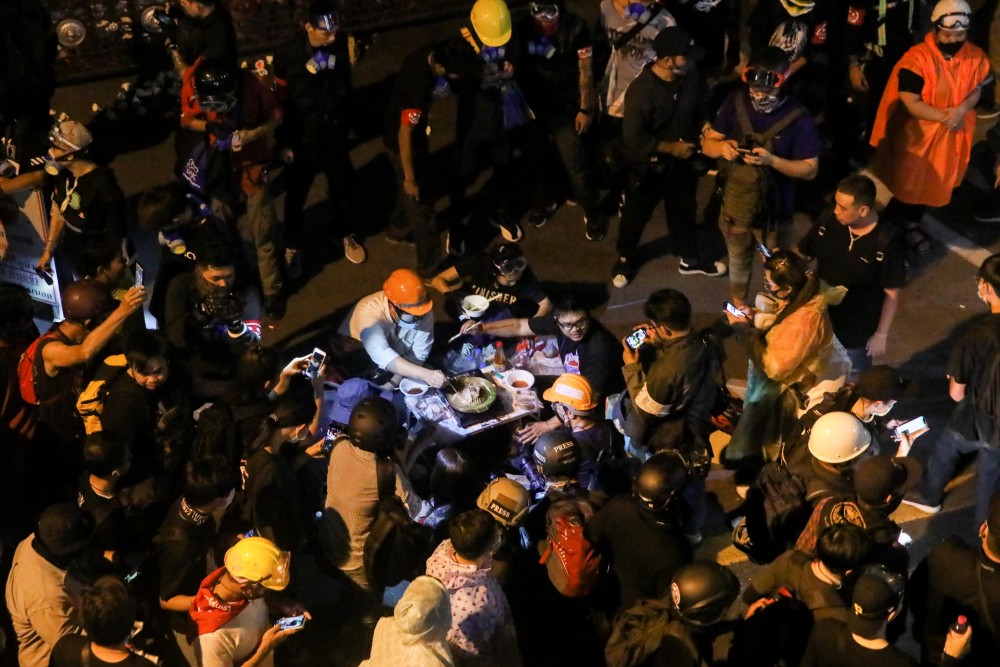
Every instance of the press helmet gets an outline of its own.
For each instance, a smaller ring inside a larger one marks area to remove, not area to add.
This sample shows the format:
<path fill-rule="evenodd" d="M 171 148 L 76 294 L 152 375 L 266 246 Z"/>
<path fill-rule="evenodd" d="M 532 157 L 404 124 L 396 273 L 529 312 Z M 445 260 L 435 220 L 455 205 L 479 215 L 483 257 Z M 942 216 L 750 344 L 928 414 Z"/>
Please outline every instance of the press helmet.
<path fill-rule="evenodd" d="M 348 422 L 346 434 L 351 443 L 362 450 L 378 454 L 388 454 L 395 445 L 398 433 L 399 425 L 397 412 L 391 402 L 384 398 L 376 396 L 365 398 L 358 402 L 352 411 Z"/>
<path fill-rule="evenodd" d="M 574 477 L 578 472 L 580 465 L 580 447 L 578 443 L 567 429 L 555 429 L 540 436 L 534 445 L 533 459 L 545 477 Z"/>
<path fill-rule="evenodd" d="M 869 448 L 871 441 L 871 434 L 861 421 L 853 414 L 846 412 L 830 412 L 818 418 L 811 430 L 808 443 L 809 452 L 820 461 L 831 464 L 840 464 L 853 460 Z"/>
<path fill-rule="evenodd" d="M 655 514 L 662 514 L 668 511 L 673 501 L 686 485 L 689 477 L 688 465 L 680 454 L 671 450 L 657 453 L 645 461 L 640 467 L 633 480 L 633 495 L 641 508 Z"/>
<path fill-rule="evenodd" d="M 512 33 L 512 23 L 509 9 L 504 0 L 477 0 L 470 13 L 470 18 L 474 30 L 479 38 L 486 46 L 495 47 L 503 46 L 510 40 Z"/>
<path fill-rule="evenodd" d="M 713 561 L 698 561 L 683 566 L 676 572 L 671 584 L 671 598 L 674 607 L 683 619 L 689 623 L 699 626 L 708 626 L 719 622 L 739 595 L 740 583 L 736 575 L 728 568 Z"/>
<path fill-rule="evenodd" d="M 406 269 L 398 269 L 389 276 L 383 285 L 383 291 L 390 302 L 404 312 L 417 316 L 422 316 L 431 310 L 433 303 L 428 296 L 427 291 L 422 279 L 413 271 Z"/>
<path fill-rule="evenodd" d="M 242 539 L 227 551 L 224 558 L 225 567 L 230 574 L 238 579 L 258 583 L 269 590 L 280 591 L 287 587 L 290 578 L 289 563 L 289 553 L 281 550 L 268 539 L 256 536 Z"/>
<path fill-rule="evenodd" d="M 565 373 L 557 378 L 551 387 L 543 391 L 543 399 L 552 403 L 561 403 L 576 414 L 585 415 L 594 411 L 597 405 L 590 383 L 581 374 Z"/>
<path fill-rule="evenodd" d="M 81 323 L 108 313 L 116 307 L 111 293 L 87 280 L 80 280 L 69 284 L 61 291 L 61 299 L 64 320 Z"/>
<path fill-rule="evenodd" d="M 530 506 L 530 493 L 524 486 L 506 476 L 502 476 L 491 481 L 479 495 L 476 502 L 477 507 L 487 512 L 503 526 L 516 526 L 523 520 Z"/>
<path fill-rule="evenodd" d="M 194 87 L 199 106 L 205 111 L 224 113 L 229 111 L 236 105 L 238 81 L 238 74 L 234 68 L 219 61 L 205 61 L 200 64 L 194 75 Z"/>

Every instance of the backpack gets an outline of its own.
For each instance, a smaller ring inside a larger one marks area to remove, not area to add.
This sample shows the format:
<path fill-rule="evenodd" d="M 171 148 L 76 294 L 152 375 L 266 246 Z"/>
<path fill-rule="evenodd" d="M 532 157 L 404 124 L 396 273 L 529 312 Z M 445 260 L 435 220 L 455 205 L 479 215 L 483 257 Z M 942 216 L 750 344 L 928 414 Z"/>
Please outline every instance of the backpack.
<path fill-rule="evenodd" d="M 593 510 L 587 502 L 568 500 L 554 503 L 546 513 L 547 537 L 538 545 L 541 556 L 539 562 L 545 566 L 549 579 L 558 592 L 566 597 L 576 598 L 588 596 L 596 587 L 600 574 L 600 555 L 584 535 L 586 519 L 584 510 L 592 514 Z"/>
<path fill-rule="evenodd" d="M 874 255 L 871 259 L 874 264 L 880 268 L 884 260 L 886 251 L 887 251 L 896 237 L 897 231 L 895 225 L 882 223 L 876 227 L 876 250 Z M 817 236 L 825 236 L 827 229 L 827 222 L 822 222 L 818 225 L 817 232 Z"/>
<path fill-rule="evenodd" d="M 103 431 L 101 417 L 110 386 L 127 371 L 127 362 L 124 354 L 120 354 L 106 357 L 101 366 L 79 396 L 76 403 L 76 409 L 82 418 L 86 435 Z"/>
<path fill-rule="evenodd" d="M 57 330 L 56 325 L 51 329 L 34 340 L 22 354 L 18 362 L 17 371 L 20 391 L 23 401 L 30 405 L 38 405 L 42 402 L 38 399 L 35 389 L 35 362 L 38 352 L 39 345 L 46 339 L 54 339 L 65 340 L 64 336 Z"/>
<path fill-rule="evenodd" d="M 729 664 L 745 667 L 770 667 L 776 665 L 798 665 L 805 651 L 814 623 L 814 610 L 845 606 L 845 601 L 835 589 L 826 587 L 802 593 L 802 579 L 811 562 L 811 558 L 797 551 L 792 553 L 785 572 L 790 576 L 778 578 L 788 581 L 790 585 L 781 587 L 770 596 L 771 601 L 737 626 L 729 656 Z"/>
<path fill-rule="evenodd" d="M 676 617 L 671 603 L 663 599 L 650 599 L 642 601 L 622 614 L 617 620 L 605 648 L 605 659 L 608 667 L 635 667 L 643 664 L 657 652 L 665 636 L 672 636 L 684 643 L 696 661 L 700 661 L 700 653 L 684 623 Z"/>
<path fill-rule="evenodd" d="M 722 216 L 741 220 L 762 221 L 768 224 L 774 197 L 774 177 L 769 168 L 746 164 L 741 160 L 719 160 L 719 172 Z M 789 112 L 764 132 L 756 132 L 750 120 L 746 96 L 740 93 L 735 98 L 735 111 L 741 137 L 740 146 L 750 148 L 761 147 L 769 151 L 773 149 L 773 139 L 807 111 L 801 106 Z"/>
<path fill-rule="evenodd" d="M 986 442 L 993 447 L 1000 447 L 1000 430 L 997 426 L 1000 415 L 1000 347 L 984 366 L 982 378 L 976 387 L 972 387 L 971 396 L 971 405 L 974 409 L 974 421 L 976 432 L 976 439 Z"/>
<path fill-rule="evenodd" d="M 391 458 L 379 457 L 376 461 L 377 480 L 379 500 L 375 519 L 363 549 L 363 564 L 368 581 L 373 588 L 377 589 L 396 585 L 403 581 L 408 581 L 424 572 L 427 559 L 432 551 L 433 529 L 413 521 L 402 501 L 395 493 L 395 470 Z"/>
<path fill-rule="evenodd" d="M 811 507 L 807 499 L 805 485 L 801 479 L 787 468 L 782 457 L 782 461 L 766 463 L 761 470 L 756 483 L 747 491 L 744 520 L 734 528 L 733 544 L 757 564 L 769 563 L 793 544 L 810 518 Z"/>

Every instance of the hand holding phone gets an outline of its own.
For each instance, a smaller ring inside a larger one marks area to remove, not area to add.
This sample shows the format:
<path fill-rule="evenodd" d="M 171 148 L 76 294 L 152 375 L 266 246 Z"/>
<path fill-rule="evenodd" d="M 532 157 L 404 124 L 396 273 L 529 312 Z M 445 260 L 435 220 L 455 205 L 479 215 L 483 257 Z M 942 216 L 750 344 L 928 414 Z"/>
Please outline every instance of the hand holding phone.
<path fill-rule="evenodd" d="M 308 366 L 303 372 L 305 376 L 311 379 L 315 378 L 326 359 L 327 353 L 318 348 L 314 348 Z"/>
<path fill-rule="evenodd" d="M 305 622 L 305 614 L 301 615 L 286 617 L 279 619 L 277 622 L 278 627 L 282 630 L 286 630 L 299 628 L 303 626 Z"/>
<path fill-rule="evenodd" d="M 758 250 L 765 260 L 768 260 L 772 258 L 772 254 L 770 250 L 762 243 L 758 243 Z"/>
<path fill-rule="evenodd" d="M 895 430 L 895 435 L 897 439 L 905 436 L 909 436 L 916 432 L 920 431 L 927 428 L 925 417 L 921 416 L 899 425 Z"/>
<path fill-rule="evenodd" d="M 140 263 L 136 262 L 134 266 L 135 268 L 135 282 L 134 286 L 138 288 L 144 286 L 144 268 Z"/>
<path fill-rule="evenodd" d="M 738 308 L 733 304 L 729 302 L 725 302 L 725 309 L 728 313 L 734 317 L 746 320 L 748 315 Z"/>
<path fill-rule="evenodd" d="M 635 351 L 646 341 L 649 335 L 646 326 L 636 327 L 636 329 L 626 337 L 625 342 L 630 350 Z"/>

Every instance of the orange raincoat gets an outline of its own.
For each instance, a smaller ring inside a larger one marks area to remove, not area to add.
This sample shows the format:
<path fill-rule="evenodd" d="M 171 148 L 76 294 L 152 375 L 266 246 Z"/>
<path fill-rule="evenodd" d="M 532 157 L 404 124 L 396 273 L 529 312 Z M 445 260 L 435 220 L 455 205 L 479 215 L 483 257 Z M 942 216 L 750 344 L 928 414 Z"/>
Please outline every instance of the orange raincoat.
<path fill-rule="evenodd" d="M 890 190 L 897 199 L 908 204 L 920 204 L 936 207 L 949 203 L 953 189 L 961 183 L 967 169 L 976 121 L 975 111 L 966 112 L 963 127 L 955 132 L 938 122 L 918 119 L 909 113 L 899 96 L 898 75 L 900 69 L 907 69 L 922 77 L 924 82 L 920 97 L 925 103 L 940 109 L 957 106 L 972 94 L 990 75 L 989 62 L 984 52 L 967 41 L 951 60 L 946 60 L 937 47 L 932 30 L 923 42 L 910 48 L 895 66 L 880 103 L 870 142 L 877 149 L 871 170 Z"/>

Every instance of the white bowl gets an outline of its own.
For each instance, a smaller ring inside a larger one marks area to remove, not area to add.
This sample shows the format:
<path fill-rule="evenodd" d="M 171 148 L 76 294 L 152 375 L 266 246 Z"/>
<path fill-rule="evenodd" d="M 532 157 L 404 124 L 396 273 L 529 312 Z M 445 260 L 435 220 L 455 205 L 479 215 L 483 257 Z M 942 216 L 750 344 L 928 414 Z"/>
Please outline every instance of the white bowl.
<path fill-rule="evenodd" d="M 399 385 L 399 389 L 407 396 L 420 396 L 427 392 L 429 388 L 427 384 L 407 378 L 404 378 Z"/>
<path fill-rule="evenodd" d="M 473 319 L 481 317 L 489 308 L 490 302 L 487 298 L 479 295 L 467 295 L 462 301 L 461 305 L 464 312 L 468 317 Z"/>
<path fill-rule="evenodd" d="M 504 377 L 504 383 L 514 391 L 531 388 L 535 382 L 535 377 L 529 372 L 525 370 L 517 369 L 508 372 Z"/>

